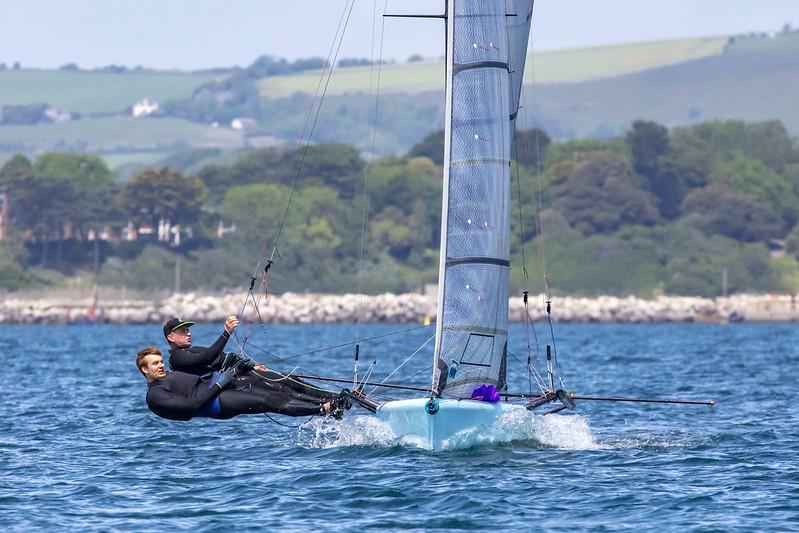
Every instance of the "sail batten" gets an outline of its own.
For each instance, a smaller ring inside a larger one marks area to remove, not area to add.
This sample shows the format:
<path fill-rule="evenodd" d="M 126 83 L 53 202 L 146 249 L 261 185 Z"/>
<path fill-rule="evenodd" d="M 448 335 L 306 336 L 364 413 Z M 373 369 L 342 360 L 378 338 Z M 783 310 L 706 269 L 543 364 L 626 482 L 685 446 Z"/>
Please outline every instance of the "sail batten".
<path fill-rule="evenodd" d="M 508 0 L 510 4 L 481 0 L 449 0 L 447 4 L 448 25 L 444 187 L 442 219 L 441 263 L 439 275 L 439 317 L 437 327 L 433 384 L 440 395 L 459 398 L 469 397 L 477 384 L 492 384 L 500 388 L 504 386 L 507 348 L 508 293 L 510 257 L 509 235 L 511 118 L 517 113 L 519 93 L 514 83 L 524 67 L 514 60 L 521 34 L 528 33 L 532 0 Z"/>

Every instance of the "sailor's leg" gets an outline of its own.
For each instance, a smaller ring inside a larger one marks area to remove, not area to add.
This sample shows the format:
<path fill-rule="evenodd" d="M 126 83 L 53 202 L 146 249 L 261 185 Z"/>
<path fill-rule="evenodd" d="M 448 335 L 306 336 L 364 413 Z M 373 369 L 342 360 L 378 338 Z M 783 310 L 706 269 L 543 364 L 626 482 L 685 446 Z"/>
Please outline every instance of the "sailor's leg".
<path fill-rule="evenodd" d="M 271 371 L 263 372 L 254 371 L 246 376 L 253 385 L 253 390 L 258 389 L 277 390 L 282 391 L 294 398 L 307 401 L 315 401 L 322 402 L 329 401 L 337 397 L 338 393 L 321 389 L 293 377 L 270 370 Z"/>
<path fill-rule="evenodd" d="M 221 409 L 220 418 L 229 418 L 242 414 L 254 414 L 270 412 L 291 416 L 304 416 L 326 414 L 321 402 L 311 402 L 295 399 L 279 391 L 261 391 L 257 393 L 240 390 L 228 390 L 221 391 L 219 398 Z"/>

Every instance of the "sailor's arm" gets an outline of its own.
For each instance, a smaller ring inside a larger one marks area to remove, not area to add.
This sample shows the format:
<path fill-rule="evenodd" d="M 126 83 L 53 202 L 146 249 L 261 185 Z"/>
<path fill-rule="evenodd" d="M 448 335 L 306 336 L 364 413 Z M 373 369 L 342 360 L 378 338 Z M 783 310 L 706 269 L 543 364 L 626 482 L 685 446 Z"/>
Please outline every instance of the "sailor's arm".
<path fill-rule="evenodd" d="M 208 365 L 223 354 L 222 351 L 231 335 L 239 323 L 237 317 L 232 315 L 226 318 L 223 332 L 215 342 L 209 347 L 205 349 L 205 357 L 207 358 L 204 362 Z"/>
<path fill-rule="evenodd" d="M 170 363 L 172 367 L 176 369 L 192 367 L 202 365 L 206 365 L 218 370 L 221 366 L 224 355 L 223 350 L 234 329 L 236 328 L 239 322 L 235 316 L 231 316 L 227 318 L 223 332 L 211 346 L 200 349 L 177 349 L 172 351 L 170 355 Z"/>

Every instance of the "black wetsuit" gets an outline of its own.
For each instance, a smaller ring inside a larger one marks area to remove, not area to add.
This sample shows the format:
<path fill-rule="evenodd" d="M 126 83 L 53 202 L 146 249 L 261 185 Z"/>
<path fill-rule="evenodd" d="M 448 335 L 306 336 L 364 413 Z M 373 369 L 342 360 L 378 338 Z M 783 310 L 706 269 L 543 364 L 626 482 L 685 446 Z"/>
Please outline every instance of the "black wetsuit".
<path fill-rule="evenodd" d="M 170 372 L 162 379 L 157 379 L 148 383 L 148 390 L 146 398 L 149 409 L 161 417 L 173 420 L 189 420 L 199 412 L 205 404 L 213 403 L 221 390 L 217 385 L 210 385 L 209 380 L 202 380 L 197 376 L 180 372 Z"/>
<path fill-rule="evenodd" d="M 263 372 L 254 370 L 236 378 L 229 388 L 230 392 L 238 391 L 257 394 L 262 397 L 257 400 L 263 402 L 265 397 L 272 408 L 267 411 L 296 416 L 315 413 L 305 413 L 310 403 L 318 407 L 323 403 L 330 401 L 336 397 L 336 393 L 315 387 L 297 378 L 293 378 L 281 373 L 270 370 Z M 226 353 L 222 350 L 230 336 L 226 331 L 209 347 L 170 348 L 169 364 L 173 370 L 201 376 L 221 369 Z M 262 410 L 249 410 L 259 408 L 253 399 L 245 396 L 229 394 L 227 389 L 224 398 L 220 398 L 223 407 L 227 404 L 233 411 L 248 412 L 265 412 Z"/>
<path fill-rule="evenodd" d="M 149 408 L 157 415 L 172 420 L 188 420 L 196 416 L 226 419 L 242 414 L 253 414 L 270 412 L 292 416 L 304 416 L 325 414 L 321 404 L 332 398 L 311 397 L 290 389 L 270 386 L 268 380 L 247 376 L 236 377 L 229 386 L 222 390 L 208 379 L 178 371 L 172 371 L 165 378 L 149 382 L 146 400 Z"/>

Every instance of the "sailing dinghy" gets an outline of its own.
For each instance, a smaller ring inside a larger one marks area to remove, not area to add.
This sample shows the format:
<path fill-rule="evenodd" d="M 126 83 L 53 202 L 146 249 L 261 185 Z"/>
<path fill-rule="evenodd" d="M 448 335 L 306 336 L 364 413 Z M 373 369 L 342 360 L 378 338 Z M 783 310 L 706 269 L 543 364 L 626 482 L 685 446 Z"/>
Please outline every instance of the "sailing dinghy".
<path fill-rule="evenodd" d="M 507 394 L 506 390 L 510 247 L 510 217 L 511 153 L 533 11 L 533 0 L 446 0 L 446 83 L 444 163 L 438 301 L 432 383 L 427 398 L 390 401 L 376 407 L 376 415 L 387 424 L 398 438 L 413 440 L 429 449 L 438 450 L 475 442 L 475 435 L 484 432 L 496 442 L 504 433 L 498 430 L 504 416 L 516 410 L 531 410 L 555 402 L 546 415 L 575 407 L 575 399 L 714 405 L 710 400 L 672 400 L 578 396 L 563 390 L 554 343 L 546 348 L 546 378 L 541 378 L 532 365 L 528 354 L 527 371 L 541 385 L 542 393 Z M 551 306 L 547 300 L 547 315 L 551 322 Z"/>
<path fill-rule="evenodd" d="M 435 343 L 430 387 L 418 387 L 369 381 L 370 369 L 363 380 L 358 380 L 358 340 L 355 344 L 355 369 L 353 379 L 291 374 L 287 377 L 353 384 L 353 399 L 384 422 L 399 441 L 411 442 L 431 450 L 452 449 L 482 441 L 479 434 L 485 433 L 490 441 L 502 440 L 502 417 L 516 412 L 535 409 L 554 403 L 544 415 L 575 408 L 575 400 L 632 401 L 713 405 L 713 400 L 673 400 L 615 397 L 578 396 L 565 390 L 557 361 L 549 297 L 545 303 L 553 343 L 546 346 L 546 374 L 543 378 L 532 364 L 528 341 L 527 365 L 529 392 L 507 393 L 508 319 L 510 255 L 511 154 L 533 11 L 533 0 L 447 0 L 443 17 L 446 22 L 445 132 L 440 255 Z M 366 395 L 364 386 L 414 390 L 423 394 L 418 398 L 378 402 Z M 280 230 L 262 278 L 264 290 L 280 236 Z M 252 292 L 256 278 L 253 274 L 248 297 L 256 301 Z M 532 392 L 533 377 L 542 392 Z M 526 311 L 528 326 L 533 323 Z M 527 310 L 527 292 L 523 299 Z"/>

